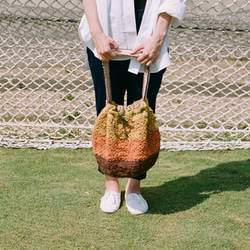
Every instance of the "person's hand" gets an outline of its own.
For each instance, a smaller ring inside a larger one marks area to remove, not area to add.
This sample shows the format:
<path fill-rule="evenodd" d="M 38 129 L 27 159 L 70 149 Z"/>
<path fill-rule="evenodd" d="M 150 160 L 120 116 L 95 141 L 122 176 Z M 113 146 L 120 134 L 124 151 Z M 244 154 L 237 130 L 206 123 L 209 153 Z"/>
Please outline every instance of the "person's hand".
<path fill-rule="evenodd" d="M 140 51 L 142 52 L 137 58 L 137 59 L 140 63 L 145 65 L 150 66 L 151 64 L 156 62 L 160 55 L 164 40 L 163 41 L 159 40 L 154 36 L 152 34 L 152 36 L 136 48 L 131 52 L 131 54 L 135 54 Z"/>
<path fill-rule="evenodd" d="M 155 63 L 159 57 L 165 40 L 172 17 L 166 13 L 159 13 L 158 18 L 155 29 L 152 35 L 146 41 L 141 44 L 130 53 L 134 54 L 140 51 L 142 51 L 142 53 L 138 56 L 137 60 L 142 64 L 149 66 L 153 63 Z"/>
<path fill-rule="evenodd" d="M 88 23 L 89 29 L 96 48 L 98 54 L 101 61 L 108 61 L 114 59 L 116 55 L 114 51 L 118 51 L 119 47 L 117 43 L 112 38 L 108 36 L 103 32 L 102 27 L 99 20 L 97 7 L 96 2 L 97 1 L 91 0 L 82 0 L 83 5 Z"/>
<path fill-rule="evenodd" d="M 117 51 L 119 50 L 119 46 L 118 45 L 114 40 L 114 39 L 108 36 L 104 33 L 103 32 L 92 36 L 94 41 L 97 52 L 101 61 L 108 61 L 114 59 L 116 56 L 116 52 L 115 54 L 114 50 Z"/>

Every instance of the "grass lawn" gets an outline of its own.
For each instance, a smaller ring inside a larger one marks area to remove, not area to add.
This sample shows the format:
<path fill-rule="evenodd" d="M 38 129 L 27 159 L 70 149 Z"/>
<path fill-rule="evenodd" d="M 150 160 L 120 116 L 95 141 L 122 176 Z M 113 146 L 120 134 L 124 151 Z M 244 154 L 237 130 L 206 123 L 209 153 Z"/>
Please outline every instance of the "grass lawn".
<path fill-rule="evenodd" d="M 126 209 L 124 199 L 124 192 L 122 192 L 123 204 L 116 214 L 105 214 L 99 208 L 100 199 L 104 192 L 104 177 L 97 172 L 97 165 L 91 149 L 59 149 L 43 151 L 32 149 L 10 149 L 0 148 L 0 249 L 128 249 L 234 249 L 245 250 L 250 249 L 250 150 L 216 151 L 195 151 L 173 152 L 162 151 L 156 165 L 148 173 L 147 179 L 142 182 L 142 193 L 149 205 L 149 212 L 140 216 L 131 215 Z M 121 179 L 121 187 L 123 191 L 126 184 L 126 179 Z"/>

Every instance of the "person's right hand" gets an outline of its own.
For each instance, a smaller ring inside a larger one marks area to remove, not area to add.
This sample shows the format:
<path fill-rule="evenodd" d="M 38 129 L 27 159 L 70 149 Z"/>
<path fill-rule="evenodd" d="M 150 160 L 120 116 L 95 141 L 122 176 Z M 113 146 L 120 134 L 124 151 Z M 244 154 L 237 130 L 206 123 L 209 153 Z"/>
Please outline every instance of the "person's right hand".
<path fill-rule="evenodd" d="M 92 35 L 93 41 L 94 41 L 97 52 L 101 61 L 108 61 L 114 59 L 116 56 L 116 52 L 115 54 L 114 50 L 117 51 L 119 50 L 119 46 L 114 40 L 114 39 L 106 35 L 105 33 L 101 32 L 101 33 L 94 35 Z"/>
<path fill-rule="evenodd" d="M 96 50 L 98 54 L 101 61 L 107 61 L 111 60 L 115 58 L 116 54 L 114 51 L 118 51 L 119 47 L 117 43 L 110 37 L 103 32 L 102 27 L 99 20 L 97 7 L 96 2 L 95 0 L 82 0 L 83 5 L 85 13 L 87 19 L 90 32 L 96 48 Z"/>

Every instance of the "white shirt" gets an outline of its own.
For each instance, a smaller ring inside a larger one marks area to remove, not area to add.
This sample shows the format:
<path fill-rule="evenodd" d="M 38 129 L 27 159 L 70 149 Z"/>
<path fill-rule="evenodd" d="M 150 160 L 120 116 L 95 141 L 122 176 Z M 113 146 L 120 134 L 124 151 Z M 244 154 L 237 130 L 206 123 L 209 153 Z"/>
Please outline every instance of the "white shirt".
<path fill-rule="evenodd" d="M 104 33 L 108 35 L 114 39 L 121 49 L 134 49 L 144 41 L 151 36 L 154 30 L 157 20 L 159 14 L 165 12 L 173 17 L 171 23 L 172 26 L 177 26 L 181 23 L 188 5 L 188 0 L 147 0 L 139 32 L 137 35 L 134 6 L 134 0 L 96 0 L 99 19 Z M 150 70 L 152 73 L 157 72 L 169 66 L 171 62 L 168 51 L 169 43 L 169 35 L 168 33 L 162 48 L 160 56 L 156 62 L 150 66 Z M 87 47 L 92 50 L 96 57 L 98 57 L 95 46 L 90 33 L 86 17 L 84 14 L 79 26 L 79 36 L 85 47 Z M 130 62 L 129 71 L 135 74 L 139 72 L 143 72 L 144 66 L 139 63 L 136 58 L 132 58 Z M 118 56 L 113 60 L 124 60 L 129 58 L 120 57 Z"/>

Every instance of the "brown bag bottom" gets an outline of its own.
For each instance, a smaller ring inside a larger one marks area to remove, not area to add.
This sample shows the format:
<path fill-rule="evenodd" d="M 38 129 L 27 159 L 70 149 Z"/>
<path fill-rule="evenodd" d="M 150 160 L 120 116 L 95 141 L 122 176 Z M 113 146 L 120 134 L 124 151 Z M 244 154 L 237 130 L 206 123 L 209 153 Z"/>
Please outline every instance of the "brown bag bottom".
<path fill-rule="evenodd" d="M 113 177 L 119 178 L 132 177 L 136 177 L 148 171 L 155 163 L 158 157 L 159 153 L 159 152 L 155 154 L 148 157 L 147 159 L 138 161 L 120 161 L 122 160 L 116 161 L 109 161 L 97 155 L 95 155 L 98 164 L 103 173 Z"/>

